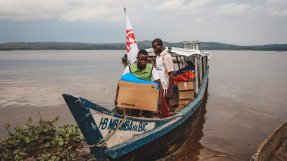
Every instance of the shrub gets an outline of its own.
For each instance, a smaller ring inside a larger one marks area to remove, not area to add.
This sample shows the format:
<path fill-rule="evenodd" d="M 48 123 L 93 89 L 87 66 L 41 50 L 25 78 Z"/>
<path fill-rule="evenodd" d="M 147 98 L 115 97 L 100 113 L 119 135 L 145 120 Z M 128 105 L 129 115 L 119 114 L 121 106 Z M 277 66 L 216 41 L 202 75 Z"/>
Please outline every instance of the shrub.
<path fill-rule="evenodd" d="M 61 127 L 56 127 L 56 123 L 60 117 L 57 117 L 52 120 L 43 120 L 40 114 L 39 116 L 39 121 L 35 124 L 33 121 L 31 115 L 27 120 L 26 125 L 20 127 L 16 127 L 12 129 L 8 123 L 5 128 L 8 130 L 8 136 L 0 139 L 0 157 L 3 160 L 50 160 L 54 161 L 63 160 L 77 160 L 77 149 L 83 147 L 83 138 L 79 130 L 78 126 L 72 125 L 65 125 Z"/>

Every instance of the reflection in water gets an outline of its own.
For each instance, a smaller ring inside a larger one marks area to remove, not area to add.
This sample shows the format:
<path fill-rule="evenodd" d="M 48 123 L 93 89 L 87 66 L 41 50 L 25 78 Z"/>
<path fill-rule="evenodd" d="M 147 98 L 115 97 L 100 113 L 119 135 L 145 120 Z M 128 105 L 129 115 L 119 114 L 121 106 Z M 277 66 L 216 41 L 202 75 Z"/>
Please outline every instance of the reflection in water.
<path fill-rule="evenodd" d="M 195 114 L 196 119 L 195 119 L 193 123 L 196 124 L 194 128 L 190 137 L 180 149 L 176 152 L 170 156 L 162 160 L 173 161 L 199 161 L 203 160 L 208 161 L 214 160 L 221 161 L 230 161 L 235 160 L 228 156 L 217 151 L 205 148 L 200 142 L 201 138 L 204 136 L 203 129 L 206 119 L 205 115 L 207 111 L 206 109 L 206 105 L 208 101 L 208 95 L 209 97 L 208 90 L 208 85 L 201 105 L 199 109 Z"/>
<path fill-rule="evenodd" d="M 180 161 L 185 160 L 189 159 L 188 160 L 192 159 L 193 160 L 198 157 L 198 156 L 200 152 L 199 150 L 203 148 L 199 141 L 203 136 L 203 126 L 205 122 L 206 105 L 208 97 L 208 86 L 207 86 L 202 103 L 200 107 L 197 111 L 198 112 L 194 113 L 192 123 L 194 127 L 194 128 L 191 133 L 190 137 L 184 144 L 181 148 L 171 155 L 161 159 L 160 160 L 174 161 L 175 160 Z"/>
<path fill-rule="evenodd" d="M 205 122 L 206 106 L 207 101 L 208 97 L 208 85 L 201 105 L 195 116 L 197 117 L 196 122 L 195 128 L 194 128 L 190 137 L 182 147 L 169 159 L 167 160 L 176 160 L 180 161 L 185 160 L 196 160 L 198 157 L 200 153 L 200 149 L 204 148 L 203 147 L 199 141 L 203 136 L 203 126 Z"/>

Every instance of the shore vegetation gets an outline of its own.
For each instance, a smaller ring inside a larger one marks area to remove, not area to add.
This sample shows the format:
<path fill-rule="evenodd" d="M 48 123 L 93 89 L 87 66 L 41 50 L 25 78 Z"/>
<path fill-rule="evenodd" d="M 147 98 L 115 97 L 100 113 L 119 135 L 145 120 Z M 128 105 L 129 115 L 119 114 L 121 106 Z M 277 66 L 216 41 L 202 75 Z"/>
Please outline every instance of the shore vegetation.
<path fill-rule="evenodd" d="M 39 117 L 38 121 L 33 120 L 31 115 L 27 120 L 25 125 L 17 127 L 12 128 L 8 123 L 5 128 L 8 130 L 8 136 L 0 138 L 0 160 L 37 160 L 42 161 L 49 160 L 53 161 L 64 160 L 89 160 L 87 152 L 84 151 L 86 144 L 81 133 L 77 125 L 64 125 L 60 127 L 57 127 L 56 124 L 59 119 L 59 116 L 52 120 L 44 120 L 39 113 L 38 115 Z"/>

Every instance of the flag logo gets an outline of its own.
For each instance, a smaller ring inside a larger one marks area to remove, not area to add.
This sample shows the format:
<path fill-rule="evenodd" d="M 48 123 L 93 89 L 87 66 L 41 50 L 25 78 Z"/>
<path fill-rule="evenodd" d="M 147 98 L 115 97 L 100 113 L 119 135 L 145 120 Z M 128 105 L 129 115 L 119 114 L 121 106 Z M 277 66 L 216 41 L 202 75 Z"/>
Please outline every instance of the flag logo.
<path fill-rule="evenodd" d="M 126 19 L 126 30 L 125 28 L 126 34 L 126 50 L 129 63 L 131 64 L 135 63 L 138 51 L 138 48 L 137 43 L 135 37 L 134 31 L 133 31 L 131 23 L 128 15 L 125 8 L 124 8 Z"/>
<path fill-rule="evenodd" d="M 126 32 L 126 47 L 127 53 L 130 52 L 131 48 L 132 43 L 133 44 L 136 44 L 136 41 L 134 33 L 132 29 L 127 29 Z"/>

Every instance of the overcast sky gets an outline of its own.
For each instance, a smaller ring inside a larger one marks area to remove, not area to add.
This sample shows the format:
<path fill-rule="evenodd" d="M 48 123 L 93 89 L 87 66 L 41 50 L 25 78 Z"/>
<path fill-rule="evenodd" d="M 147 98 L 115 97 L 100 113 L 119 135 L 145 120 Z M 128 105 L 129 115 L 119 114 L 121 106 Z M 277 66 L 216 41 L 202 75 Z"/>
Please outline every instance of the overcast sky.
<path fill-rule="evenodd" d="M 96 43 L 125 42 L 125 17 L 123 7 L 126 6 L 135 34 L 137 41 L 144 40 L 151 40 L 157 37 L 161 38 L 165 41 L 174 42 L 178 42 L 186 40 L 213 41 L 242 45 L 250 45 L 276 43 L 287 44 L 287 0 L 243 0 L 239 1 L 231 0 L 0 0 L 0 43 L 24 41 L 26 42 L 45 41 L 76 42 Z"/>

